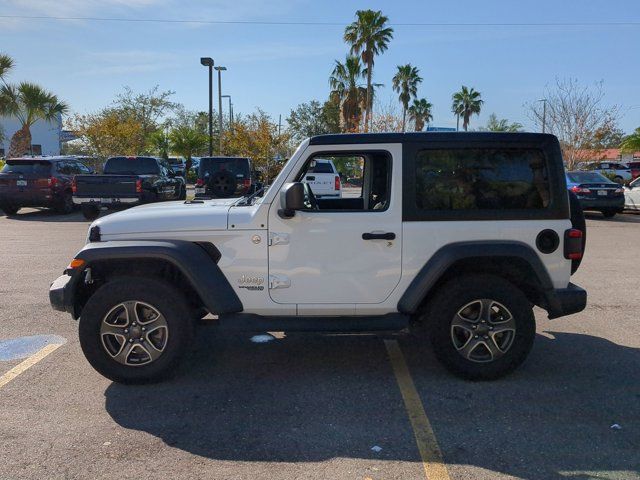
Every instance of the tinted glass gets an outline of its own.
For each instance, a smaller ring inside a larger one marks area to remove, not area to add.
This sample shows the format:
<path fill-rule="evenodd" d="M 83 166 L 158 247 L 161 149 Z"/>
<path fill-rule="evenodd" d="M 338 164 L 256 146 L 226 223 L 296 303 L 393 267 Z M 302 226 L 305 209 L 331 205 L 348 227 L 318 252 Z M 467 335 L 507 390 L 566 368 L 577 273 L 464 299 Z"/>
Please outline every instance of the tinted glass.
<path fill-rule="evenodd" d="M 418 153 L 416 160 L 416 204 L 419 209 L 428 210 L 491 210 L 542 209 L 548 207 L 550 200 L 550 193 L 545 157 L 541 151 L 534 149 L 490 149 L 468 149 L 424 150 Z"/>
<path fill-rule="evenodd" d="M 250 168 L 248 159 L 244 158 L 201 158 L 199 169 L 199 177 L 203 179 L 207 172 L 211 175 L 222 170 L 228 171 L 237 176 L 241 176 L 245 178 L 250 178 Z"/>
<path fill-rule="evenodd" d="M 577 183 L 614 183 L 599 173 L 593 172 L 568 172 L 567 177 L 570 182 Z"/>
<path fill-rule="evenodd" d="M 333 169 L 330 163 L 329 162 L 325 162 L 317 161 L 310 173 L 334 173 Z"/>
<path fill-rule="evenodd" d="M 107 160 L 104 169 L 105 174 L 137 175 L 154 174 L 158 174 L 159 172 L 158 164 L 156 159 L 149 157 L 135 157 L 131 158 L 125 157 L 112 157 Z"/>
<path fill-rule="evenodd" d="M 51 168 L 50 162 L 36 161 L 15 161 L 9 160 L 2 169 L 1 172 L 3 173 L 24 174 L 22 175 L 30 174 L 34 174 L 42 176 L 49 176 Z"/>

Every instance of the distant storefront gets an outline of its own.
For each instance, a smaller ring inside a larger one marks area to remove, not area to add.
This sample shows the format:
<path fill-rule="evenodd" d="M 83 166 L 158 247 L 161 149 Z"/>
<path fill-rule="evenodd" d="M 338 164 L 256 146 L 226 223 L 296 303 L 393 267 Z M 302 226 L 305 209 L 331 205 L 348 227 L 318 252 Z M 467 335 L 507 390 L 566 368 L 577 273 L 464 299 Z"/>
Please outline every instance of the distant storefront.
<path fill-rule="evenodd" d="M 49 122 L 38 120 L 30 129 L 32 137 L 31 151 L 22 153 L 29 155 L 59 155 L 61 146 L 62 120 L 60 115 L 56 120 Z M 0 144 L 0 158 L 8 155 L 11 137 L 17 131 L 21 128 L 21 124 L 15 117 L 0 117 L 0 125 L 4 133 L 4 139 Z"/>

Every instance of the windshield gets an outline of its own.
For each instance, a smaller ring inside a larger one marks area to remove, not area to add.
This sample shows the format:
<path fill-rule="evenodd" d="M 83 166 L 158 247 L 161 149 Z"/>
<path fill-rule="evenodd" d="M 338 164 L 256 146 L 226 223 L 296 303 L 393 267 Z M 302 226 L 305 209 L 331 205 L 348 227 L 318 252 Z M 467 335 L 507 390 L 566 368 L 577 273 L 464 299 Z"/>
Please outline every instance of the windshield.
<path fill-rule="evenodd" d="M 44 176 L 50 175 L 51 163 L 46 161 L 22 161 L 24 160 L 16 161 L 8 160 L 0 172 L 2 173 L 23 174 L 23 175 L 34 174 Z"/>
<path fill-rule="evenodd" d="M 170 157 L 168 159 L 169 164 L 173 165 L 172 166 L 176 165 L 178 166 L 182 166 L 184 162 L 182 158 Z"/>
<path fill-rule="evenodd" d="M 210 177 L 215 173 L 221 171 L 229 171 L 238 178 L 250 178 L 250 170 L 249 159 L 243 158 L 206 157 L 201 159 L 199 165 L 199 178 L 204 178 L 208 173 Z"/>
<path fill-rule="evenodd" d="M 159 174 L 159 168 L 156 159 L 151 157 L 112 157 L 107 160 L 104 169 L 104 174 L 127 175 L 140 175 Z"/>
<path fill-rule="evenodd" d="M 613 182 L 599 173 L 595 172 L 582 172 L 579 171 L 575 172 L 568 172 L 567 176 L 570 181 L 574 183 L 611 183 Z"/>

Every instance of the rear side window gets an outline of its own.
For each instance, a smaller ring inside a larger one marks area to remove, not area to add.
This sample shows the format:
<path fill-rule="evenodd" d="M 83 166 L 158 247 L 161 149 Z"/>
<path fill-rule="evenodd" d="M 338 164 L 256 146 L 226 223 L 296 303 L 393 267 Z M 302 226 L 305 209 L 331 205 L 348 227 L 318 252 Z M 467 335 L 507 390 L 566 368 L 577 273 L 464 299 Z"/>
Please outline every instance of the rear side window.
<path fill-rule="evenodd" d="M 155 158 L 147 157 L 136 157 L 132 158 L 124 157 L 112 157 L 107 160 L 104 169 L 104 174 L 127 175 L 150 175 L 157 174 L 160 172 L 157 160 Z"/>
<path fill-rule="evenodd" d="M 550 202 L 550 188 L 546 163 L 544 153 L 539 149 L 495 148 L 472 148 L 468 149 L 445 149 L 423 150 L 418 152 L 415 164 L 415 177 L 416 185 L 415 204 L 418 210 L 435 211 L 472 211 L 485 210 L 489 211 L 512 210 L 539 210 L 547 208 Z"/>
<path fill-rule="evenodd" d="M 595 172 L 584 172 L 578 171 L 576 172 L 571 172 L 567 173 L 567 177 L 571 182 L 576 183 L 613 183 L 613 182 L 599 173 Z"/>
<path fill-rule="evenodd" d="M 41 176 L 49 176 L 51 169 L 51 162 L 35 161 L 14 161 L 8 160 L 0 172 L 5 173 L 9 173 L 27 175 L 31 175 L 33 174 Z"/>
<path fill-rule="evenodd" d="M 333 167 L 332 166 L 330 162 L 317 160 L 315 165 L 312 170 L 307 173 L 330 173 L 330 174 L 334 173 Z"/>

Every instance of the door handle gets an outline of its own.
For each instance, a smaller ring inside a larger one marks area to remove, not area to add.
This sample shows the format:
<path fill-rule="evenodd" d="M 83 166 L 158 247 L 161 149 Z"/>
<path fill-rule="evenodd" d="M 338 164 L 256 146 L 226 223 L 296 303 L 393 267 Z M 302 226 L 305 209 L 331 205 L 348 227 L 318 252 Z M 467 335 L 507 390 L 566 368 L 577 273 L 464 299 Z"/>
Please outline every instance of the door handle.
<path fill-rule="evenodd" d="M 371 233 L 367 232 L 362 234 L 362 239 L 365 240 L 394 240 L 396 237 L 395 233 L 391 232 L 381 233 Z"/>

